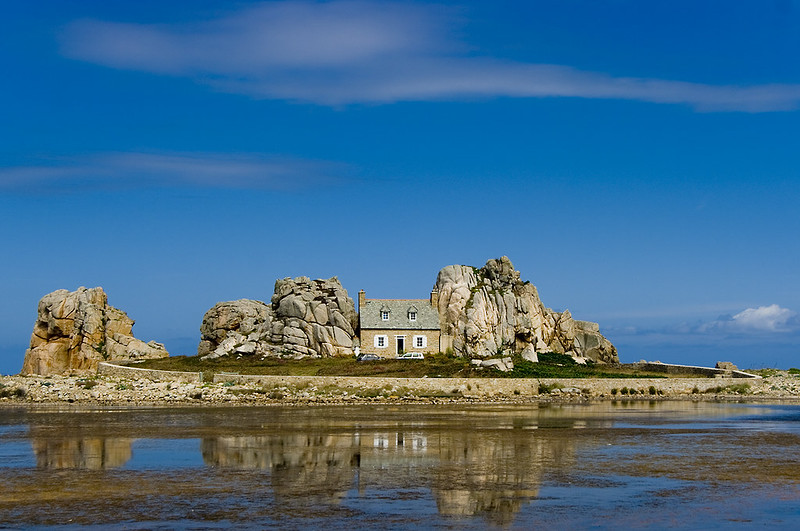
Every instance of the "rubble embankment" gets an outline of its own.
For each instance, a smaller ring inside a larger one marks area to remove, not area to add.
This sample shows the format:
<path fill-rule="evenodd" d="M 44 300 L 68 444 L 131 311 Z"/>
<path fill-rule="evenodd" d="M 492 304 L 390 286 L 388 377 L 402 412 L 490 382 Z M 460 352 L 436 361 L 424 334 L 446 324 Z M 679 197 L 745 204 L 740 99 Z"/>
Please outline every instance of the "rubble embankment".
<path fill-rule="evenodd" d="M 208 382 L 198 373 L 184 373 L 191 376 L 160 374 L 156 371 L 143 378 L 116 374 L 101 374 L 90 376 L 0 376 L 0 404 L 45 403 L 82 403 L 115 405 L 138 404 L 322 404 L 396 402 L 446 403 L 455 402 L 500 402 L 579 401 L 602 399 L 678 399 L 693 400 L 726 399 L 785 400 L 800 399 L 800 376 L 789 374 L 785 371 L 775 371 L 762 379 L 720 378 L 606 379 L 418 378 L 370 378 L 299 376 L 255 376 L 217 374 Z"/>

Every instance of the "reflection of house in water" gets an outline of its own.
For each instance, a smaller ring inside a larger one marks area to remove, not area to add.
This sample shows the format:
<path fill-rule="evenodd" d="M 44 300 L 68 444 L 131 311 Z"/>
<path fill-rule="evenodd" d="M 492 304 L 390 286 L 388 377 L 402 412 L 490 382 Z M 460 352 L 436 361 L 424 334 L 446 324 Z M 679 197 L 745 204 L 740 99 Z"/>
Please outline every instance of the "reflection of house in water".
<path fill-rule="evenodd" d="M 42 468 L 61 469 L 74 468 L 94 470 L 99 470 L 120 467 L 129 461 L 132 455 L 132 439 L 91 437 L 79 438 L 64 438 L 42 437 L 38 438 L 34 436 L 32 443 L 38 467 Z"/>
<path fill-rule="evenodd" d="M 392 434 L 386 433 L 375 433 L 373 440 L 373 448 L 402 448 L 414 450 L 424 450 L 427 446 L 427 437 L 418 433 L 405 433 L 401 431 Z"/>
<path fill-rule="evenodd" d="M 502 429 L 476 430 L 469 427 L 447 428 L 439 430 L 361 430 L 354 433 L 321 434 L 289 433 L 252 436 L 207 438 L 202 441 L 203 458 L 207 465 L 269 470 L 276 499 L 291 503 L 339 504 L 350 489 L 357 484 L 359 492 L 389 488 L 430 488 L 439 510 L 442 515 L 459 516 L 482 515 L 492 523 L 509 523 L 524 504 L 536 497 L 543 474 L 551 466 L 563 466 L 574 459 L 574 442 L 565 430 Z"/>

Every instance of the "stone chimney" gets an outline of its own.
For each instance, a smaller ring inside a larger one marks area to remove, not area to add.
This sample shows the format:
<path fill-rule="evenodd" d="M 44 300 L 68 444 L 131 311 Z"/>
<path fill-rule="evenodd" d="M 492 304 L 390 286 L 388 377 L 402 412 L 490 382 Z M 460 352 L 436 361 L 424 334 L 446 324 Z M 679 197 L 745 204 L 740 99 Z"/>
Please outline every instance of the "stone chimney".
<path fill-rule="evenodd" d="M 437 288 L 434 288 L 431 292 L 430 298 L 431 306 L 438 311 L 439 292 Z"/>
<path fill-rule="evenodd" d="M 365 295 L 365 291 L 363 289 L 358 292 L 358 305 L 359 303 L 358 311 L 361 312 L 365 303 L 366 299 Z"/>

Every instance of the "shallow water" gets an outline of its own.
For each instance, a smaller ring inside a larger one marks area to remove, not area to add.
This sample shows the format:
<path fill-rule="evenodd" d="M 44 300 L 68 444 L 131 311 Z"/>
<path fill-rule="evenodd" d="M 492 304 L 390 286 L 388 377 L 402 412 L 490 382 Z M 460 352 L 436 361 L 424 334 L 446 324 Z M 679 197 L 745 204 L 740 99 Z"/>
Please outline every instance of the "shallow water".
<path fill-rule="evenodd" d="M 751 526 L 800 527 L 800 406 L 677 402 L 619 402 L 588 405 L 394 406 L 313 407 L 123 408 L 66 409 L 0 408 L 0 527 L 115 527 L 129 529 L 279 528 L 431 528 L 634 527 L 719 528 Z"/>

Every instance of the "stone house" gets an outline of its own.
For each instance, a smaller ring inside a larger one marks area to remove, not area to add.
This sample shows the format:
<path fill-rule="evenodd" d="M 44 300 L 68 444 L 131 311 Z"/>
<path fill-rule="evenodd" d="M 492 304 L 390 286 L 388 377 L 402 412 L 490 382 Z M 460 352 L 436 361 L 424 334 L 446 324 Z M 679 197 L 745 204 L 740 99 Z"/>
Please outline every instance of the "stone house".
<path fill-rule="evenodd" d="M 403 352 L 421 352 L 425 354 L 433 354 L 441 351 L 440 339 L 441 335 L 438 308 L 438 291 L 434 289 L 429 299 L 367 299 L 364 290 L 359 291 L 360 350 L 364 353 L 373 353 L 385 357 L 392 357 Z"/>

